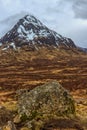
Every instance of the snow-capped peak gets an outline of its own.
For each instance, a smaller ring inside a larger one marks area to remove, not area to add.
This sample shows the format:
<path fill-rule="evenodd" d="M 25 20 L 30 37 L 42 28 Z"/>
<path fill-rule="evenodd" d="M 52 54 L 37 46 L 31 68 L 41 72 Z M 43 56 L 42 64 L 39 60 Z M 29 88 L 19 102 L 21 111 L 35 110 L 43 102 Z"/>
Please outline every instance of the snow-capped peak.
<path fill-rule="evenodd" d="M 44 42 L 44 44 L 57 46 L 57 47 L 61 45 L 64 46 L 70 47 L 70 43 L 74 48 L 75 46 L 75 45 L 72 40 L 64 37 L 52 30 L 51 30 L 48 28 L 36 18 L 32 15 L 26 15 L 20 19 L 19 20 L 11 30 L 6 33 L 7 34 L 3 36 L 0 41 L 2 43 L 12 43 L 12 41 L 15 45 L 16 46 L 20 46 L 26 44 L 31 44 L 29 43 L 35 44 L 35 43 L 39 44 L 43 44 Z M 14 46 L 13 48 L 15 48 Z"/>

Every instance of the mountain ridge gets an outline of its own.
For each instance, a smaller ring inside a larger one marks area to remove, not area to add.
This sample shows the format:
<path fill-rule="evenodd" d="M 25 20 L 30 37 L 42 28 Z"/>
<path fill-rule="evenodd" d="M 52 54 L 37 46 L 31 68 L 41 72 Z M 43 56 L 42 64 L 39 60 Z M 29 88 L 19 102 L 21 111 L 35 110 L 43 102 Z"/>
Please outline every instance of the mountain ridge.
<path fill-rule="evenodd" d="M 19 19 L 19 20 L 10 31 L 9 31 L 0 39 L 0 43 L 4 43 L 3 44 L 8 46 L 4 48 L 7 49 L 5 48 L 9 49 L 7 48 L 12 47 L 14 48 L 19 47 L 23 45 L 29 45 L 33 44 L 32 45 L 36 44 L 41 45 L 43 44 L 48 45 L 52 45 L 56 47 L 60 47 L 61 45 L 61 47 L 72 48 L 77 48 L 73 41 L 69 38 L 64 37 L 61 35 L 52 30 L 51 30 L 48 28 L 42 23 L 32 15 L 25 15 L 23 18 Z M 10 43 L 9 45 L 7 44 Z"/>

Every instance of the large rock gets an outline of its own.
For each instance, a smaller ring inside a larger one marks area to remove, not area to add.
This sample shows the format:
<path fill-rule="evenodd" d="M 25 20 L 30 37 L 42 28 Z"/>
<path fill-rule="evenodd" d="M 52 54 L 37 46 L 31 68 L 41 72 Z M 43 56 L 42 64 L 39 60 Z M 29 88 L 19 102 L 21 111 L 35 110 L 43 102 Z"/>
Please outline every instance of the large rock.
<path fill-rule="evenodd" d="M 72 98 L 68 92 L 68 91 L 63 88 L 57 81 L 53 81 L 45 84 L 41 86 L 39 86 L 30 91 L 26 90 L 21 90 L 17 92 L 18 98 L 18 112 L 20 117 L 22 121 L 26 121 L 27 120 L 31 122 L 31 124 L 28 123 L 29 126 L 31 126 L 32 122 L 35 124 L 41 125 L 47 121 L 51 120 L 52 119 L 57 119 L 62 116 L 62 117 L 67 116 L 69 117 L 70 116 L 75 114 L 75 109 L 74 102 Z M 38 123 L 36 122 L 39 121 Z"/>

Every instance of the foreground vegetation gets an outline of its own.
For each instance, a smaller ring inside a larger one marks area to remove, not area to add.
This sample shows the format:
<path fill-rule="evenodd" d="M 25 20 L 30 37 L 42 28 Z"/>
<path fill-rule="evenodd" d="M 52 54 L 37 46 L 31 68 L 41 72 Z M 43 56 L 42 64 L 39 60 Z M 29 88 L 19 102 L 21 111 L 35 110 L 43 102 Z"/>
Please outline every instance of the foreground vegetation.
<path fill-rule="evenodd" d="M 16 89 L 17 90 L 26 88 L 31 90 L 32 89 L 38 85 L 44 84 L 46 82 L 51 81 L 55 79 L 65 88 L 69 90 L 75 101 L 76 111 L 76 118 L 74 119 L 68 120 L 63 119 L 56 121 L 52 121 L 49 123 L 45 125 L 45 129 L 58 129 L 71 130 L 75 129 L 79 130 L 83 128 L 85 130 L 87 130 L 87 80 L 86 82 L 87 76 L 87 55 L 80 52 L 75 51 L 75 52 L 67 50 L 60 50 L 56 49 L 52 50 L 53 49 L 46 50 L 48 49 L 44 48 L 43 49 L 36 51 L 31 52 L 22 50 L 16 51 L 14 52 L 10 50 L 9 52 L 0 52 L 0 126 L 6 125 L 8 120 L 12 120 L 12 121 L 16 120 L 20 120 L 16 117 L 17 113 L 17 100 L 15 96 Z M 24 124 L 18 124 L 16 128 L 20 129 L 25 126 L 22 125 Z M 72 128 L 71 126 L 76 126 Z M 51 124 L 51 126 L 48 125 Z M 64 122 L 64 127 L 63 125 Z"/>

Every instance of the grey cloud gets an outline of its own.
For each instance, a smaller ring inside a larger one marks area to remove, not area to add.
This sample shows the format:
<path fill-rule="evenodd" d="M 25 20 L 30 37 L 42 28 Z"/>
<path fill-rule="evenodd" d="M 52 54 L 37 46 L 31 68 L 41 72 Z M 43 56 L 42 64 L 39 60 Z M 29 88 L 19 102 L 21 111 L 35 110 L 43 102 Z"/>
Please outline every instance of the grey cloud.
<path fill-rule="evenodd" d="M 86 47 L 87 49 L 87 27 L 84 26 L 83 29 L 81 26 L 81 29 L 78 25 L 78 27 L 75 31 L 75 28 L 70 31 L 67 33 L 65 34 L 69 37 L 72 38 L 77 46 Z"/>
<path fill-rule="evenodd" d="M 74 2 L 72 8 L 73 6 L 73 10 L 75 14 L 75 17 L 80 18 L 87 19 L 87 0 L 78 0 Z"/>
<path fill-rule="evenodd" d="M 74 12 L 75 18 L 78 18 L 87 19 L 87 0 L 63 0 L 63 2 L 67 2 L 72 5 L 72 9 Z"/>

